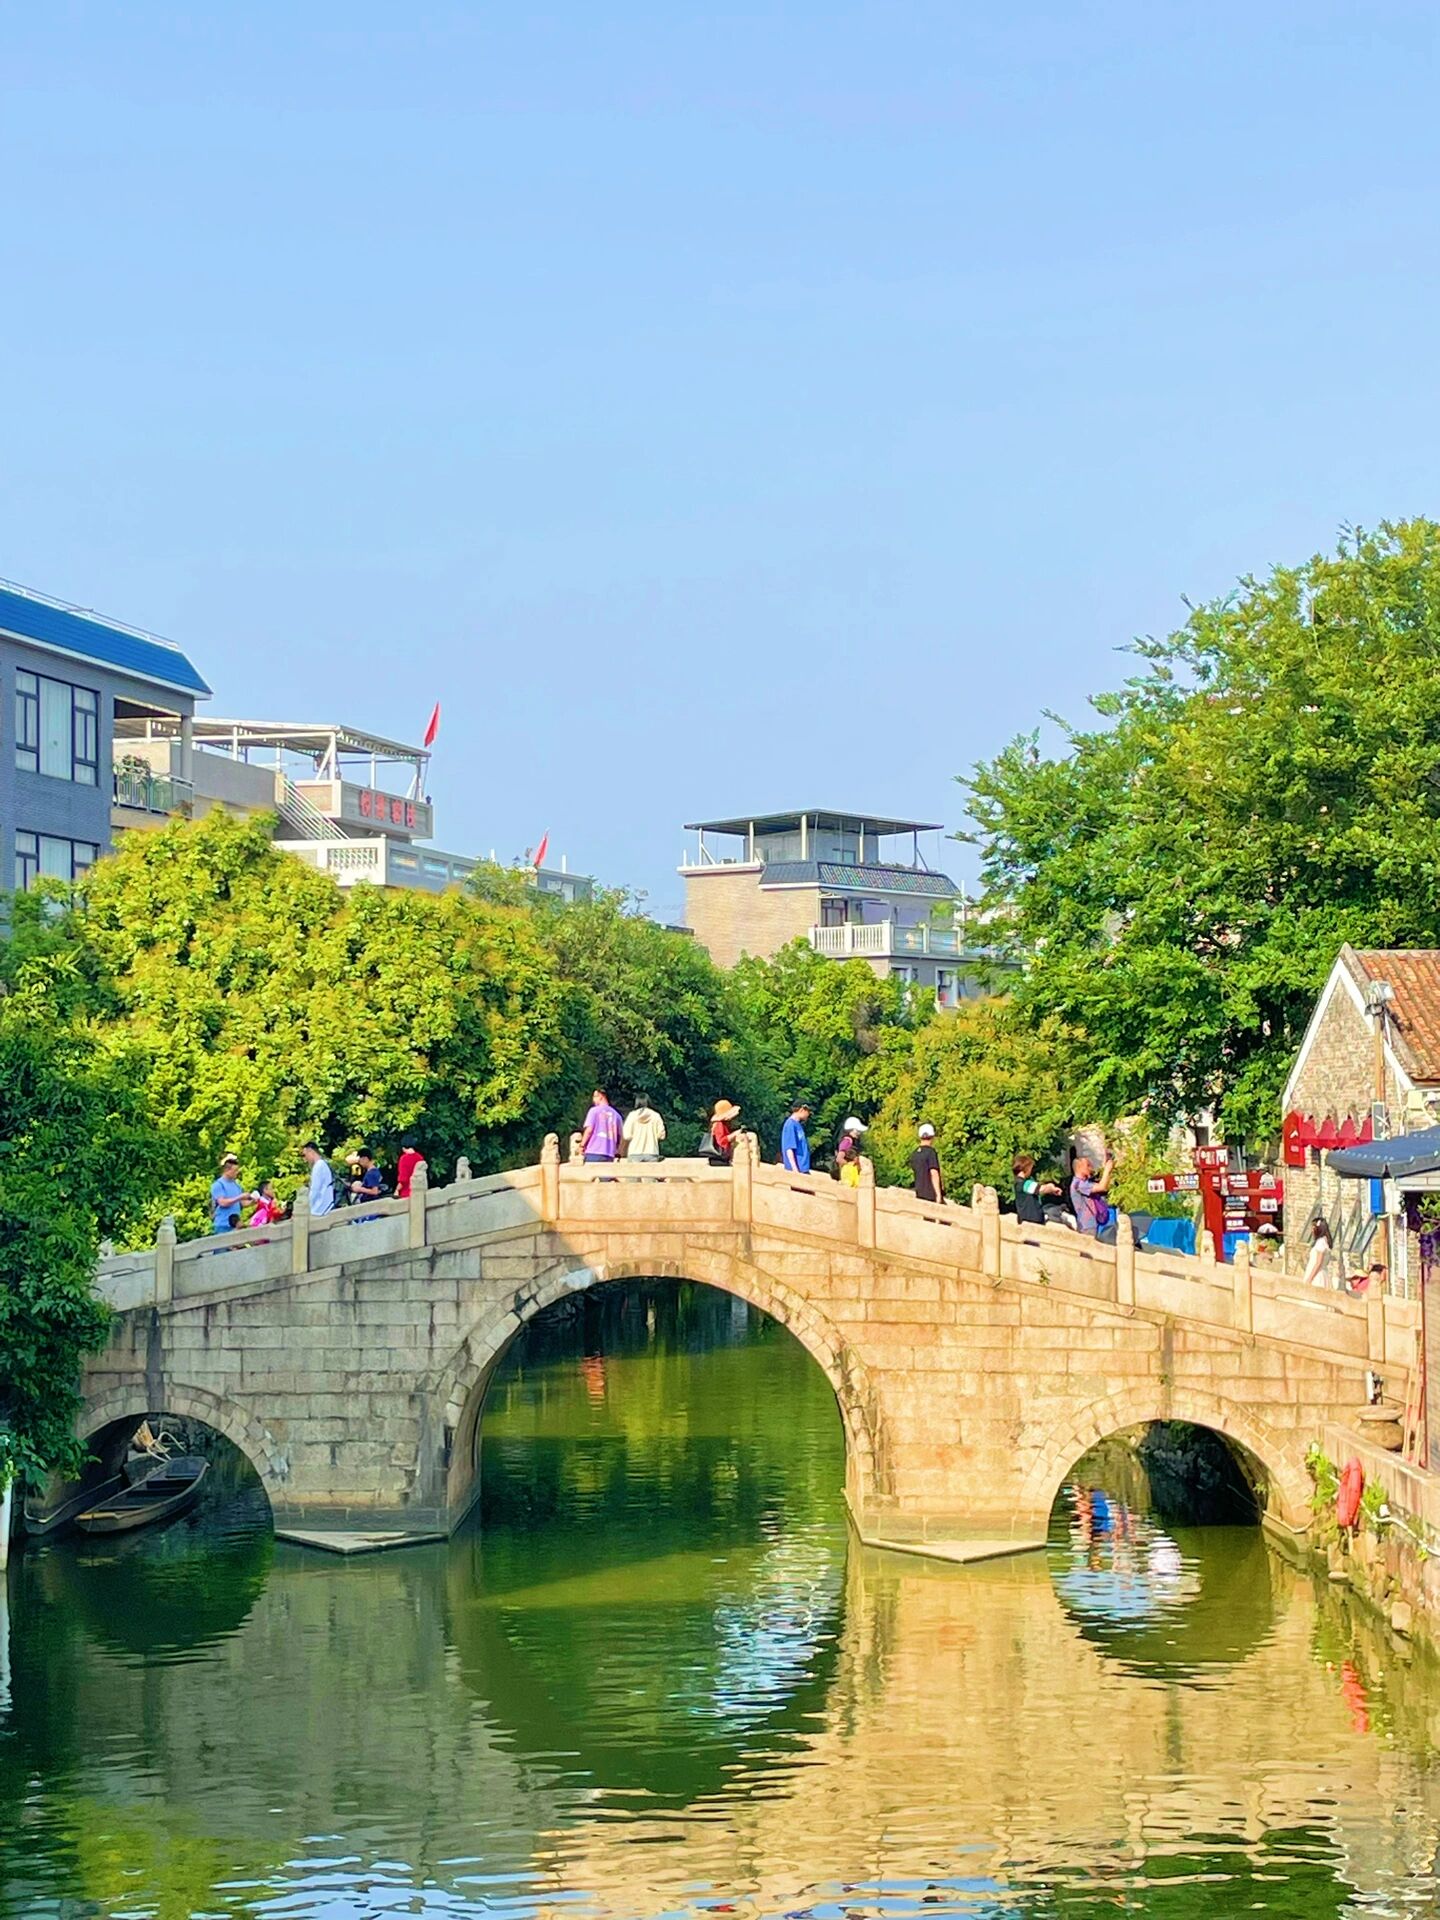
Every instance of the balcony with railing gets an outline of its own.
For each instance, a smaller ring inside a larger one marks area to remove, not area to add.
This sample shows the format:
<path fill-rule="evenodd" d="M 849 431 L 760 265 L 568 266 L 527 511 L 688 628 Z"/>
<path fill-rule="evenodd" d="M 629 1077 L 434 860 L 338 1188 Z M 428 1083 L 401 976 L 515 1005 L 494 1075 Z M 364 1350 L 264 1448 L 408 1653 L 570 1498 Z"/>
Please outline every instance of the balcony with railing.
<path fill-rule="evenodd" d="M 910 924 L 882 921 L 813 926 L 808 934 L 814 951 L 830 957 L 905 958 L 924 956 L 957 959 L 966 951 L 961 936 L 956 929 L 934 926 L 927 923 Z"/>
<path fill-rule="evenodd" d="M 162 817 L 178 813 L 188 817 L 193 810 L 194 792 L 193 783 L 175 776 L 159 774 L 142 764 L 116 764 L 112 770 L 112 802 L 115 807 Z"/>

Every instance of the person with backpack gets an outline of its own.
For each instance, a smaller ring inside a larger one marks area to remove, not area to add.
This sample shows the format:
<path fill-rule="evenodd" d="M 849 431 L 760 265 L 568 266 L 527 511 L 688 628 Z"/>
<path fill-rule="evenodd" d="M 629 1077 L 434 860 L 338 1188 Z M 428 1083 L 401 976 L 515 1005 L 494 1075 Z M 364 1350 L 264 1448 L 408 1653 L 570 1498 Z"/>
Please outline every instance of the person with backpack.
<path fill-rule="evenodd" d="M 1106 1153 L 1100 1174 L 1096 1175 L 1093 1160 L 1082 1152 L 1073 1161 L 1070 1196 L 1078 1231 L 1082 1234 L 1098 1239 L 1110 1224 L 1114 1211 L 1106 1197 L 1114 1175 L 1115 1167 L 1113 1155 Z"/>
<path fill-rule="evenodd" d="M 313 1218 L 334 1211 L 336 1203 L 334 1175 L 318 1144 L 312 1140 L 306 1142 L 302 1148 L 302 1157 L 309 1169 L 309 1210 Z"/>
<path fill-rule="evenodd" d="M 742 1108 L 724 1098 L 716 1101 L 700 1144 L 700 1157 L 709 1159 L 714 1165 L 730 1165 L 733 1160 L 736 1136 L 729 1123 L 739 1118 Z"/>
<path fill-rule="evenodd" d="M 835 1154 L 835 1159 L 838 1178 L 842 1184 L 854 1187 L 860 1184 L 861 1135 L 867 1130 L 865 1124 L 852 1115 L 844 1121 Z"/>

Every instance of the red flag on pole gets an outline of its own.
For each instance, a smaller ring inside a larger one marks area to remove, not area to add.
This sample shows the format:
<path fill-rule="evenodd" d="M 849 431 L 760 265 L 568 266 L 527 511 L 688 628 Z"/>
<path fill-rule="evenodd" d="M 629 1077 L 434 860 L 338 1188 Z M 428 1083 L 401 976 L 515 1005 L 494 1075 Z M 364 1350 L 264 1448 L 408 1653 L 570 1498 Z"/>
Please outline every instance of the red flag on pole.
<path fill-rule="evenodd" d="M 535 852 L 533 859 L 533 867 L 538 871 L 543 865 L 546 854 L 548 850 L 549 836 L 547 830 Z"/>
<path fill-rule="evenodd" d="M 441 707 L 437 700 L 427 725 L 423 737 L 422 746 L 427 749 L 432 746 L 437 736 L 440 721 Z"/>

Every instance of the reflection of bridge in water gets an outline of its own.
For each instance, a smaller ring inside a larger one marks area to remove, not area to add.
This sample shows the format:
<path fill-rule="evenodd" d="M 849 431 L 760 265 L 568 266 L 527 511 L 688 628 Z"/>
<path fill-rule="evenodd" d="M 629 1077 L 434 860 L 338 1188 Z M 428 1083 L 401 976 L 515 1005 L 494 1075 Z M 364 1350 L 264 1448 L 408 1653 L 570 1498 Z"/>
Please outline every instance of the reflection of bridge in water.
<path fill-rule="evenodd" d="M 101 1588 L 68 1553 L 29 1556 L 18 1569 L 26 1622 L 13 1647 L 20 1736 L 0 1763 L 0 1787 L 56 1769 L 107 1816 L 117 1871 L 128 1843 L 115 1809 L 141 1791 L 177 1832 L 205 1834 L 204 1872 L 274 1897 L 334 1898 L 337 1834 L 352 1882 L 428 1890 L 440 1912 L 503 1895 L 529 1909 L 594 1891 L 584 1910 L 626 1915 L 685 1910 L 706 1891 L 745 1911 L 801 1913 L 847 1886 L 868 1911 L 866 1892 L 990 1886 L 1012 1898 L 1070 1884 L 1119 1892 L 1150 1877 L 1229 1876 L 1227 1900 L 1194 1912 L 1246 1911 L 1280 1860 L 1313 1859 L 1309 1912 L 1339 1912 L 1349 1885 L 1373 1892 L 1434 1858 L 1440 1802 L 1423 1680 L 1369 1662 L 1362 1682 L 1347 1681 L 1340 1647 L 1326 1648 L 1313 1588 L 1241 1529 L 1204 1578 L 1243 1594 L 1244 1633 L 1168 1670 L 1159 1649 L 1107 1648 L 1076 1623 L 1039 1556 L 978 1567 L 963 1582 L 927 1561 L 851 1550 L 833 1624 L 776 1700 L 768 1727 L 720 1724 L 696 1771 L 673 1755 L 682 1735 L 659 1717 L 618 1744 L 602 1691 L 606 1646 L 587 1605 L 554 1606 L 545 1630 L 572 1644 L 554 1671 L 601 1670 L 594 1690 L 536 1699 L 473 1535 L 410 1555 L 346 1564 L 255 1541 L 234 1618 L 197 1621 L 198 1662 L 181 1636 L 143 1661 L 115 1642 Z M 10 1860 L 0 1837 L 0 1886 L 40 1873 L 47 1836 L 15 1830 L 28 1852 Z M 46 1751 L 26 1745 L 27 1702 L 45 1700 Z M 168 1575 L 153 1561 L 127 1597 L 144 1610 L 147 1579 L 162 1595 Z M 644 1567 L 635 1567 L 617 1604 L 646 1607 Z M 1355 1684 L 1374 1701 L 1374 1731 L 1357 1718 Z M 357 1768 L 363 1762 L 365 1819 L 356 1838 Z"/>
<path fill-rule="evenodd" d="M 678 1160 L 647 1168 L 562 1165 L 552 1137 L 541 1165 L 343 1213 L 252 1231 L 104 1262 L 99 1288 L 118 1310 L 112 1341 L 86 1368 L 86 1435 L 157 1410 L 202 1419 L 230 1437 L 256 1465 L 278 1519 L 292 1524 L 451 1529 L 473 1504 L 478 1415 L 497 1360 L 523 1324 L 575 1290 L 631 1276 L 679 1276 L 722 1288 L 774 1316 L 794 1333 L 831 1380 L 845 1427 L 849 1504 L 867 1540 L 1006 1548 L 1040 1540 L 1057 1488 L 1077 1457 L 1111 1432 L 1171 1418 L 1215 1428 L 1242 1451 L 1271 1517 L 1300 1526 L 1308 1519 L 1307 1444 L 1363 1403 L 1365 1366 L 1403 1370 L 1413 1351 L 1416 1308 L 1406 1301 L 1322 1295 L 1247 1264 L 1136 1252 L 1125 1223 L 1115 1248 L 1000 1216 L 994 1194 L 979 1189 L 973 1207 L 923 1205 L 905 1192 L 876 1188 L 867 1164 L 859 1189 L 756 1164 L 748 1142 L 731 1169 Z"/>

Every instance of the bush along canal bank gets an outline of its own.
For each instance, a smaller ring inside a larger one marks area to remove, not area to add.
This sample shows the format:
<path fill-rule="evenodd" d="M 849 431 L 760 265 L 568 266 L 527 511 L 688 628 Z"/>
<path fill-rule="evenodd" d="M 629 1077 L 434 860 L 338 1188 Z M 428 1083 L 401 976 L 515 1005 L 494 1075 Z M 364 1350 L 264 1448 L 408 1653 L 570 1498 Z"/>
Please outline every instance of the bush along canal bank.
<path fill-rule="evenodd" d="M 1333 1584 L 1346 1586 L 1379 1615 L 1396 1639 L 1421 1642 L 1432 1657 L 1440 1660 L 1440 1489 L 1429 1474 L 1345 1428 L 1331 1427 L 1310 1451 L 1307 1462 L 1314 1483 L 1312 1528 L 1299 1544 L 1303 1561 Z"/>

